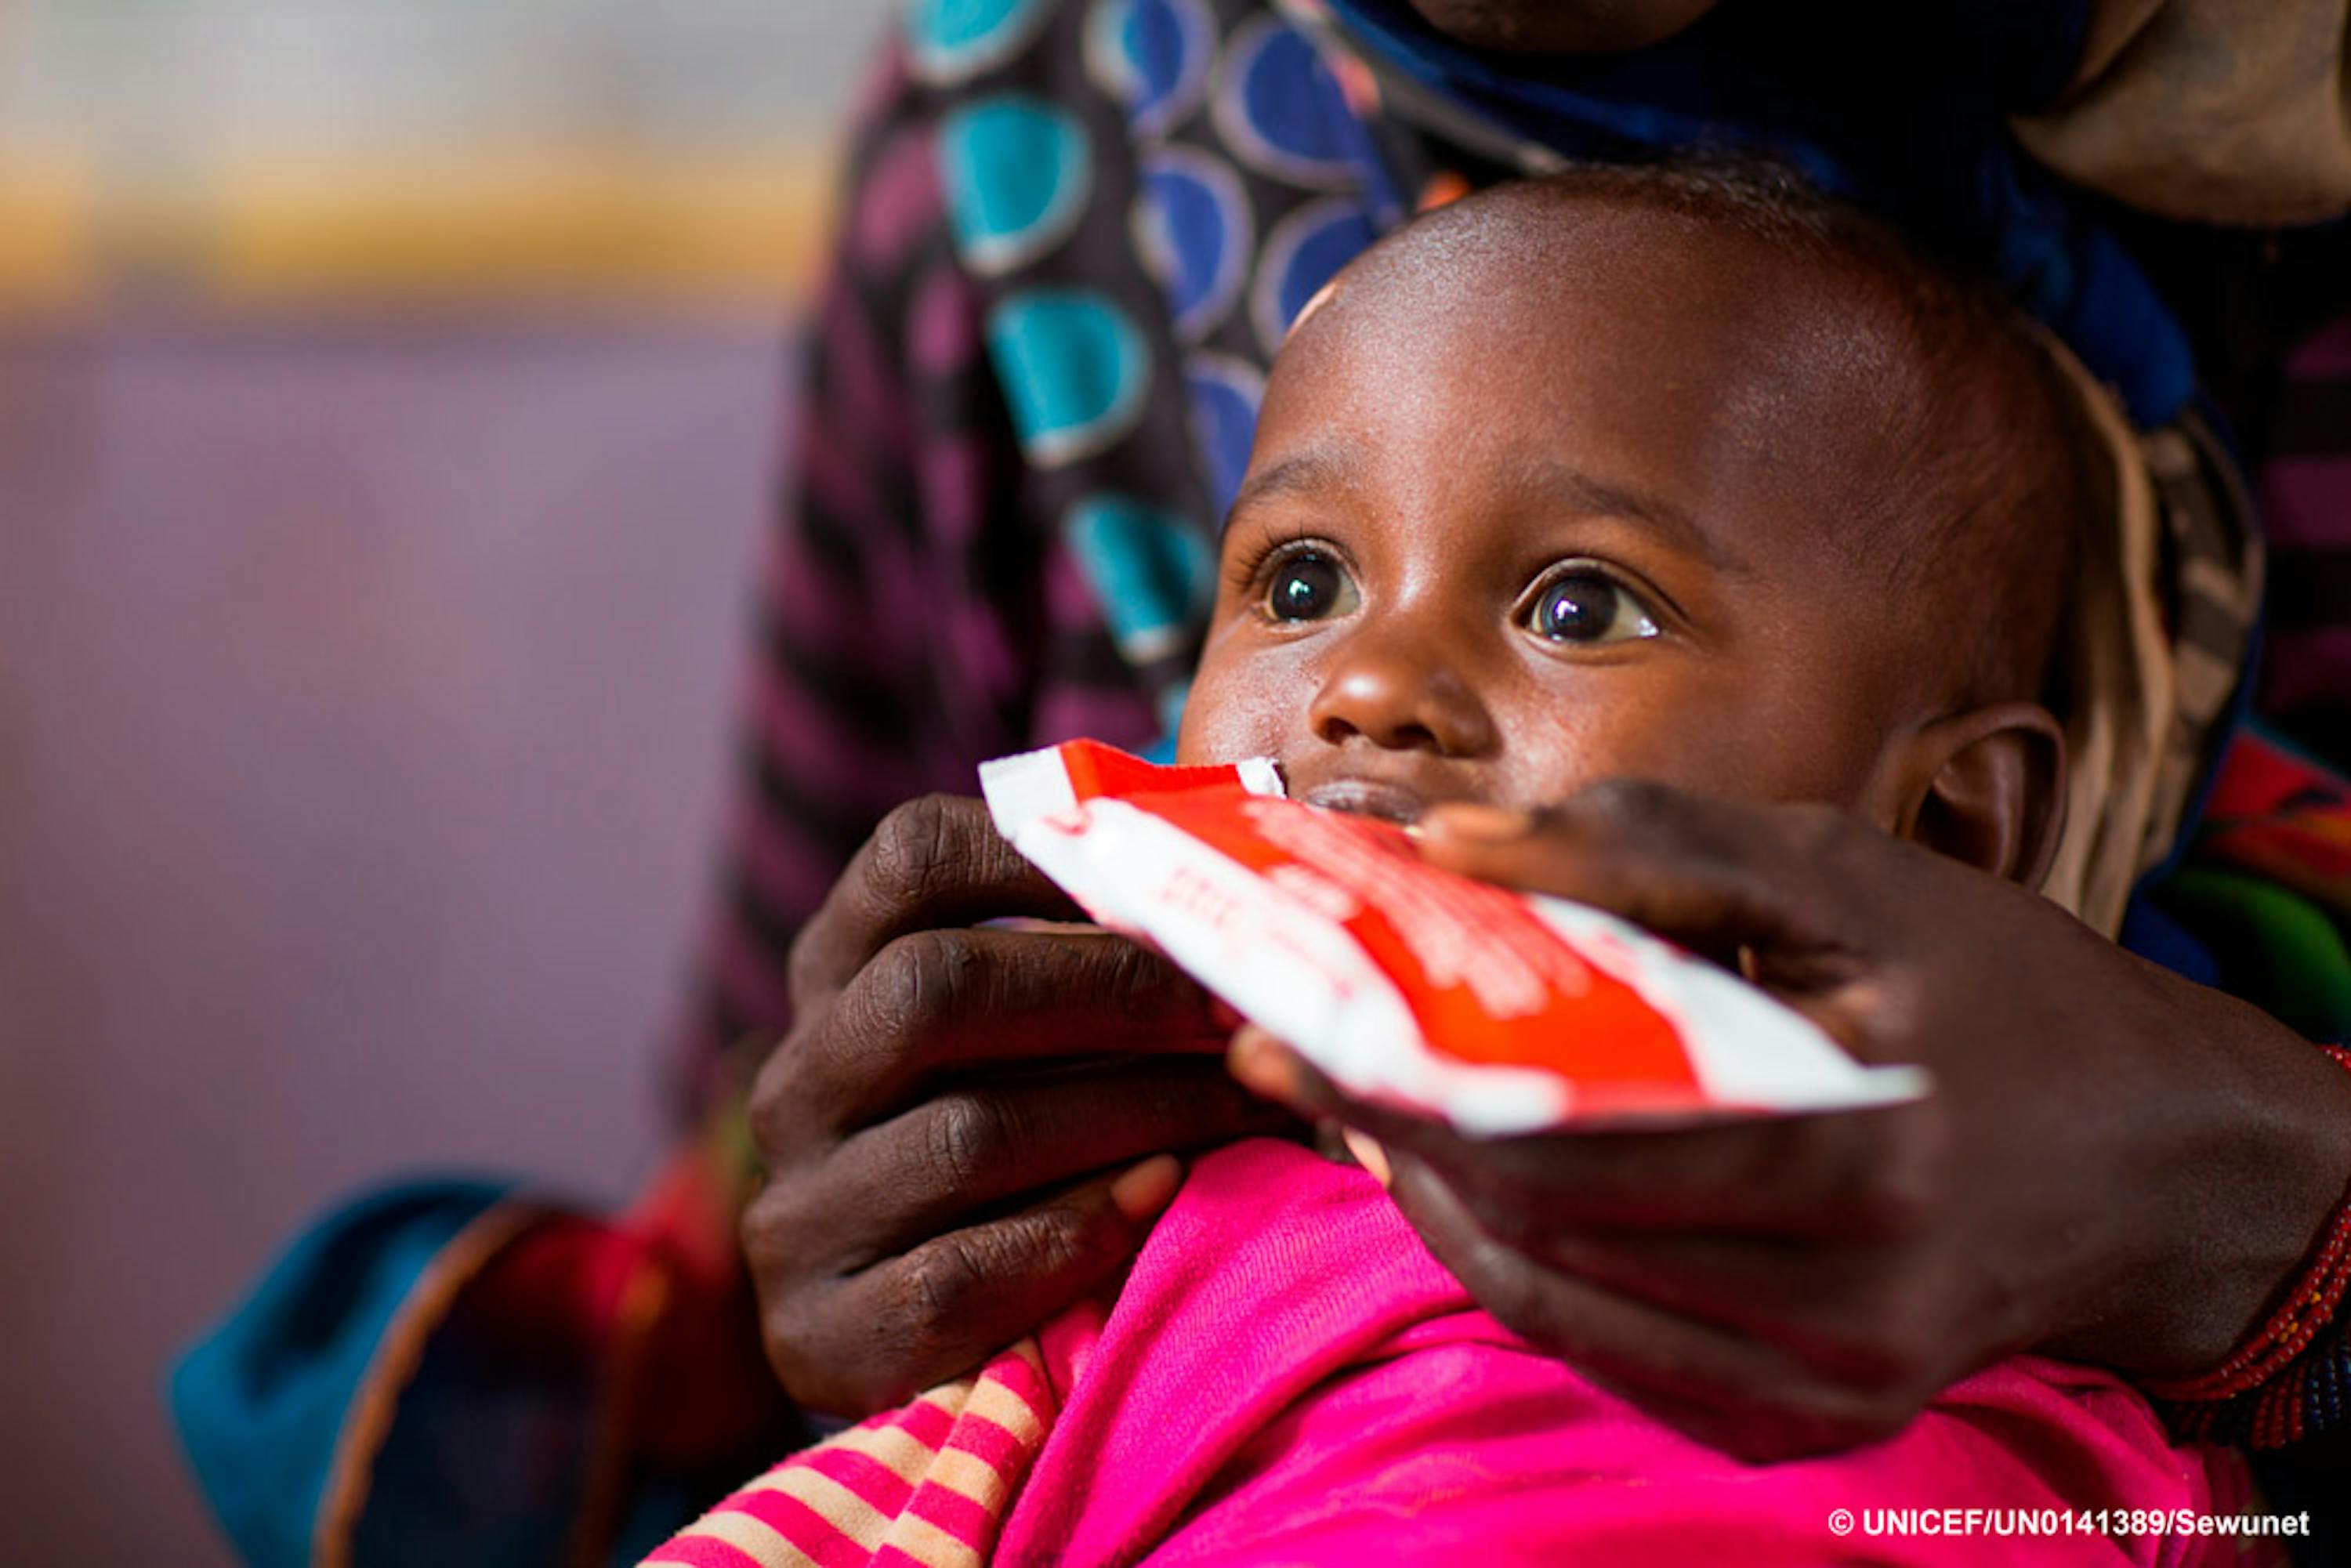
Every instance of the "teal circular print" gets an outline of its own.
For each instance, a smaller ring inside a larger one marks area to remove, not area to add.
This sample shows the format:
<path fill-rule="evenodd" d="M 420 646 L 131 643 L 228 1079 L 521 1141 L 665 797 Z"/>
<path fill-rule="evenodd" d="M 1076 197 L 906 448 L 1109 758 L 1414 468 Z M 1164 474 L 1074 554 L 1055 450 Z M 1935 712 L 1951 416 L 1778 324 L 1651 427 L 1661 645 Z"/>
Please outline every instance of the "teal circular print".
<path fill-rule="evenodd" d="M 1010 295 L 994 308 L 987 322 L 988 348 L 1026 456 L 1040 468 L 1064 465 L 1100 452 L 1133 429 L 1142 414 L 1148 382 L 1149 350 L 1138 326 L 1103 294 L 1085 288 L 1036 288 Z"/>
<path fill-rule="evenodd" d="M 1035 37 L 1050 10 L 1053 0 L 914 0 L 906 12 L 904 25 L 912 69 L 921 79 L 938 84 L 959 82 L 1012 58 Z"/>
<path fill-rule="evenodd" d="M 1180 517 L 1124 495 L 1101 491 L 1080 499 L 1064 517 L 1064 543 L 1092 587 L 1123 655 L 1142 664 L 1182 651 L 1213 596 L 1215 559 L 1203 532 Z"/>
<path fill-rule="evenodd" d="M 1082 214 L 1092 178 L 1091 152 L 1084 130 L 1071 114 L 1035 98 L 1007 93 L 958 108 L 945 117 L 940 129 L 940 166 L 948 213 L 959 253 L 974 272 L 996 276 L 1033 260 L 1066 238 Z"/>

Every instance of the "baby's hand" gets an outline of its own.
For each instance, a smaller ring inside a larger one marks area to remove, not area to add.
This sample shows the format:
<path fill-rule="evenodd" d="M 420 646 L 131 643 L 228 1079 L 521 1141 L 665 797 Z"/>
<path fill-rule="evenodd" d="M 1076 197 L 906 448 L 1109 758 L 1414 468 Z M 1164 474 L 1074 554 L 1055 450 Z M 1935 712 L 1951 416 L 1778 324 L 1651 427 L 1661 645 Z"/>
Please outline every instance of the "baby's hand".
<path fill-rule="evenodd" d="M 1536 819 L 1477 808 L 1439 809 L 1425 820 L 1424 853 L 1454 871 L 1606 907 L 1697 950 L 1740 959 L 1757 982 L 1819 1023 L 1863 1061 L 1926 1063 L 1937 1088 L 1925 1101 L 1889 1109 L 1653 1132 L 1594 1132 L 1483 1142 L 1346 1098 L 1270 1037 L 1245 1030 L 1232 1051 L 1236 1075 L 1283 1103 L 1369 1134 L 1387 1155 L 1389 1186 L 1437 1254 L 1499 1319 L 1692 1435 L 1745 1457 L 1776 1458 L 1849 1445 L 1893 1433 L 1944 1386 L 2005 1354 L 2034 1347 L 2151 1375 L 2192 1373 L 2222 1359 L 2299 1264 L 2351 1172 L 2351 1085 L 2326 1057 L 2254 1009 L 2136 959 L 2041 898 L 1823 808 L 1731 804 L 1647 786 L 1605 785 Z"/>
<path fill-rule="evenodd" d="M 1075 921 L 1079 912 L 997 835 L 980 801 L 935 796 L 894 811 L 855 859 L 795 946 L 790 973 L 795 1026 L 765 1063 L 752 1099 L 752 1127 L 768 1177 L 743 1221 L 770 1360 L 789 1392 L 806 1407 L 852 1415 L 882 1408 L 969 1368 L 1079 1299 L 1128 1260 L 1176 1187 L 1176 1152 L 1295 1127 L 1294 1120 L 1233 1084 L 1218 1055 L 1228 1023 L 1196 987 L 1157 956 L 1099 930 L 983 928 L 975 923 L 1015 915 Z"/>

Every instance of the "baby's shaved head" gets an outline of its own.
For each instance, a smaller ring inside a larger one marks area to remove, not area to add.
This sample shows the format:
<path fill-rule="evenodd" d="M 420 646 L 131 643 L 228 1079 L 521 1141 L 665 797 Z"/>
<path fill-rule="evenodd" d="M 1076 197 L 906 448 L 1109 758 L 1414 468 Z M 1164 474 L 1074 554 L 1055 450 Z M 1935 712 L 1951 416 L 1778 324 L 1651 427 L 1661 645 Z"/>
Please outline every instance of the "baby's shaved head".
<path fill-rule="evenodd" d="M 1486 191 L 1425 216 L 1382 243 L 1343 275 L 1331 298 L 1355 310 L 1541 312 L 1599 265 L 1633 277 L 1665 309 L 1704 314 L 1719 301 L 1722 321 L 1757 340 L 1753 352 L 1806 365 L 1793 391 L 1765 375 L 1733 400 L 1739 439 L 1749 454 L 1803 474 L 1818 466 L 1824 525 L 1910 616 L 1920 674 L 1956 705 L 2044 698 L 2085 519 L 2104 501 L 2079 398 L 2024 318 L 1989 286 L 1943 266 L 1896 230 L 1770 166 L 1588 166 Z M 1735 257 L 1743 284 L 1727 295 L 1716 268 L 1689 298 L 1675 299 L 1694 277 L 1674 260 L 1694 247 Z M 1678 367 L 1656 361 L 1643 375 L 1670 382 Z"/>

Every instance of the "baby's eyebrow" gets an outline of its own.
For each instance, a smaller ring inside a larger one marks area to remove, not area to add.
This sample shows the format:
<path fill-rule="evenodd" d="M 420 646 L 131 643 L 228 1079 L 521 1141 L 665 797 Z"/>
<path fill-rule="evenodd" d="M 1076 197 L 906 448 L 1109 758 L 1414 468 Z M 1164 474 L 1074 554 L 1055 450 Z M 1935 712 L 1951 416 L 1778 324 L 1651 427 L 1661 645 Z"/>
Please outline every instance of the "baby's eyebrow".
<path fill-rule="evenodd" d="M 1538 458 L 1526 465 L 1526 481 L 1561 499 L 1580 513 L 1614 517 L 1640 524 L 1723 570 L 1742 575 L 1750 570 L 1745 560 L 1725 545 L 1691 513 L 1667 498 L 1610 482 L 1558 461 Z"/>
<path fill-rule="evenodd" d="M 1345 486 L 1351 481 L 1355 465 L 1347 455 L 1319 445 L 1289 455 L 1250 475 L 1236 495 L 1228 515 L 1237 514 L 1254 504 L 1281 497 Z"/>
<path fill-rule="evenodd" d="M 1667 498 L 1604 479 L 1556 459 L 1537 456 L 1520 466 L 1520 483 L 1582 515 L 1615 517 L 1641 526 L 1683 551 L 1699 556 L 1715 568 L 1730 575 L 1748 575 L 1752 568 L 1687 510 Z M 1238 492 L 1225 519 L 1228 523 L 1253 505 L 1285 497 L 1347 489 L 1357 482 L 1360 456 L 1352 446 L 1317 445 L 1290 454 L 1250 475 Z"/>

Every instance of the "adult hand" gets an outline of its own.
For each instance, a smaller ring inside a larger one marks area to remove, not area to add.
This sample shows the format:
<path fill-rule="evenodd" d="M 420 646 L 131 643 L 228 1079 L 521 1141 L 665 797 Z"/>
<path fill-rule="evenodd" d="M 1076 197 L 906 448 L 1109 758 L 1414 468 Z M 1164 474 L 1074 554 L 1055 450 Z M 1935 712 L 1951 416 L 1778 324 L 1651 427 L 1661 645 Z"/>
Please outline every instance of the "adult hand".
<path fill-rule="evenodd" d="M 1232 1053 L 1237 1075 L 1295 1107 L 1369 1133 L 1386 1151 L 1393 1193 L 1436 1254 L 1499 1320 L 1696 1437 L 1746 1457 L 1772 1458 L 1841 1447 L 1890 1434 L 1949 1383 L 2008 1353 L 2031 1347 L 2157 1376 L 2194 1372 L 2223 1359 L 2296 1273 L 2351 1170 L 2351 1082 L 2324 1054 L 2254 1009 L 2131 956 L 2042 899 L 1823 809 L 1708 801 L 1652 786 L 1607 784 L 1538 818 L 1456 807 L 1425 820 L 1426 858 L 1469 875 L 1604 906 L 1695 949 L 1728 957 L 1865 1061 L 1923 1062 L 1935 1073 L 1935 1092 L 1907 1107 L 1668 1131 L 1583 1133 L 1483 1143 L 1343 1096 L 1268 1036 L 1244 1030 Z"/>
<path fill-rule="evenodd" d="M 751 1125 L 768 1176 L 743 1222 L 770 1363 L 803 1407 L 855 1415 L 883 1407 L 970 1367 L 1079 1298 L 1126 1261 L 1178 1183 L 1174 1152 L 1298 1125 L 1230 1081 L 1220 1057 L 1230 1019 L 1164 959 L 1109 933 L 973 928 L 976 921 L 1016 915 L 1074 922 L 1080 912 L 998 837 L 980 801 L 935 796 L 899 809 L 879 827 L 794 946 L 789 976 L 795 1025 L 763 1067 L 751 1097 Z"/>

